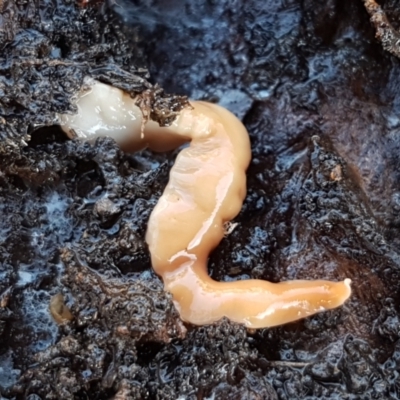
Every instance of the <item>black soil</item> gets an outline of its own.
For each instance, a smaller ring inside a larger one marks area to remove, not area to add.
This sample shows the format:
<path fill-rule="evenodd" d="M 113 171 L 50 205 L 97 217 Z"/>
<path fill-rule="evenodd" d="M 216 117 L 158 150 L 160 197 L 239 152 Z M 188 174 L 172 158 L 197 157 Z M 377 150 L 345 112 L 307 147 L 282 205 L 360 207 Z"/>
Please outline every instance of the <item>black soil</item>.
<path fill-rule="evenodd" d="M 76 2 L 71 0 L 0 0 L 0 348 L 0 396 L 12 399 L 400 399 L 400 62 L 380 48 L 361 0 L 139 1 Z M 158 277 L 153 273 L 144 239 L 147 220 L 165 185 L 176 153 L 159 155 L 148 152 L 132 155 L 122 153 L 110 138 L 91 144 L 69 141 L 55 125 L 56 112 L 73 112 L 72 98 L 88 75 L 133 93 L 143 93 L 143 110 L 166 125 L 186 102 L 185 97 L 165 95 L 156 83 L 168 93 L 216 101 L 235 112 L 244 122 L 251 136 L 253 157 L 248 173 L 248 193 L 234 231 L 222 242 L 210 257 L 209 272 L 217 280 L 259 278 L 276 282 L 291 279 L 352 279 L 353 296 L 343 307 L 285 326 L 251 332 L 226 320 L 203 328 L 182 323 Z M 48 311 L 51 297 L 61 293 L 74 318 L 58 325 Z M 389 18 L 395 19 L 400 13 L 395 1 L 385 1 Z"/>

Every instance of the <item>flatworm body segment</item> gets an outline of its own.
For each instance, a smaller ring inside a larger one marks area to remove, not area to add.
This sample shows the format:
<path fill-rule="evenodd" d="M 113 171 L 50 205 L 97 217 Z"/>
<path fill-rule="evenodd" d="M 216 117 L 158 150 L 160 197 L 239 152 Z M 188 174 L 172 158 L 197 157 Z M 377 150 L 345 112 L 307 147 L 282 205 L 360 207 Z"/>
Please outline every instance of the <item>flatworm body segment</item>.
<path fill-rule="evenodd" d="M 159 127 L 157 123 L 150 121 L 146 124 L 143 135 L 141 131 L 142 115 L 134 100 L 120 90 L 95 81 L 88 80 L 89 90 L 80 94 L 77 101 L 78 115 L 60 115 L 62 127 L 70 136 L 90 140 L 100 136 L 112 136 L 124 150 L 133 151 L 146 147 L 159 151 L 169 150 L 189 141 L 190 145 L 181 150 L 170 173 L 170 178 L 162 196 L 150 216 L 146 237 L 154 270 L 163 280 L 166 290 L 172 293 L 174 303 L 183 320 L 198 325 L 209 324 L 225 317 L 251 328 L 261 328 L 279 325 L 300 319 L 316 313 L 342 305 L 351 295 L 350 279 L 339 282 L 322 281 L 292 281 L 273 283 L 261 280 L 244 280 L 233 282 L 217 282 L 210 278 L 207 272 L 207 262 L 210 253 L 224 237 L 224 225 L 239 213 L 246 193 L 246 172 L 251 156 L 249 137 L 244 125 L 231 113 L 218 105 L 204 102 L 191 102 L 192 108 L 183 109 L 170 127 Z"/>

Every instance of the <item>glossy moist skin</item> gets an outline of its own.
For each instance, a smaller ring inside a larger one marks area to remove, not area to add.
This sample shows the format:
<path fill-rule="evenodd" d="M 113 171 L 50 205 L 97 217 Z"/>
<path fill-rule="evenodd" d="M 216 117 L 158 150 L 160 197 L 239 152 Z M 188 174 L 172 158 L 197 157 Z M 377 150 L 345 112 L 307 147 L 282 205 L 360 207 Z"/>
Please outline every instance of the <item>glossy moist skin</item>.
<path fill-rule="evenodd" d="M 225 224 L 239 214 L 246 192 L 246 172 L 251 156 L 249 137 L 243 124 L 230 112 L 214 104 L 203 102 L 192 102 L 192 108 L 184 109 L 170 127 L 160 127 L 155 122 L 149 121 L 141 132 L 142 115 L 134 100 L 120 90 L 92 80 L 86 80 L 89 89 L 79 94 L 77 102 L 78 114 L 59 116 L 63 128 L 70 136 L 90 140 L 100 136 L 112 136 L 124 150 L 133 151 L 147 147 L 159 152 L 172 149 L 189 140 L 191 145 L 181 150 L 171 171 L 169 181 L 149 220 L 146 238 L 150 250 L 153 268 L 163 279 L 166 290 L 172 293 L 175 306 L 183 320 L 198 325 L 209 324 L 225 317 L 251 328 L 262 328 L 284 324 L 322 311 L 340 306 L 347 300 L 351 292 L 349 279 L 339 282 L 321 281 L 289 281 L 276 284 L 261 280 L 245 280 L 233 282 L 218 282 L 208 277 L 207 262 L 210 253 L 223 238 Z"/>

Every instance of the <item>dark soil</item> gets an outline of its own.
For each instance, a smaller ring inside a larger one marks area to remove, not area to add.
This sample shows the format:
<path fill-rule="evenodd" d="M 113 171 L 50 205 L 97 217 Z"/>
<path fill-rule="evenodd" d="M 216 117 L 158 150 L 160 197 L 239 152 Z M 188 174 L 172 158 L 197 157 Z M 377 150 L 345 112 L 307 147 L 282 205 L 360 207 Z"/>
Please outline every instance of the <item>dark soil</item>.
<path fill-rule="evenodd" d="M 380 47 L 361 0 L 146 1 L 111 0 L 86 6 L 71 0 L 0 0 L 0 254 L 0 395 L 9 399 L 400 399 L 400 62 Z M 152 117 L 166 124 L 186 102 L 185 97 L 166 95 L 154 84 L 158 83 L 166 92 L 219 102 L 242 118 L 251 135 L 253 158 L 248 174 L 248 194 L 234 230 L 215 250 L 209 262 L 210 274 L 217 280 L 260 278 L 276 282 L 291 279 L 352 279 L 353 296 L 343 307 L 277 328 L 251 331 L 225 320 L 208 327 L 195 327 L 182 323 L 158 277 L 153 273 L 144 239 L 147 220 L 162 191 L 176 153 L 161 155 L 145 152 L 134 155 L 123 154 L 111 139 L 100 140 L 94 145 L 67 140 L 55 123 L 55 113 L 73 111 L 71 97 L 80 87 L 86 74 L 134 93 L 143 93 Z M 48 311 L 51 297 L 60 293 L 74 320 L 57 324 Z M 400 14 L 393 1 L 384 2 L 390 19 Z"/>

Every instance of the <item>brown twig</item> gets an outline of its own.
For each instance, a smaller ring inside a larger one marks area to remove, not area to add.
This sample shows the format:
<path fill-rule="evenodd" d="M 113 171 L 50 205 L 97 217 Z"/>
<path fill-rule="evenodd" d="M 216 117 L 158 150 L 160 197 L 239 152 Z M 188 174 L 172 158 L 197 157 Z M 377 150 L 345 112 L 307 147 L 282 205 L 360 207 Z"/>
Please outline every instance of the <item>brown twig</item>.
<path fill-rule="evenodd" d="M 370 19 L 375 28 L 376 32 L 375 37 L 381 42 L 384 49 L 399 58 L 400 58 L 400 35 L 391 24 L 388 19 L 384 11 L 378 3 L 374 0 L 363 0 L 365 7 L 371 18 Z"/>

